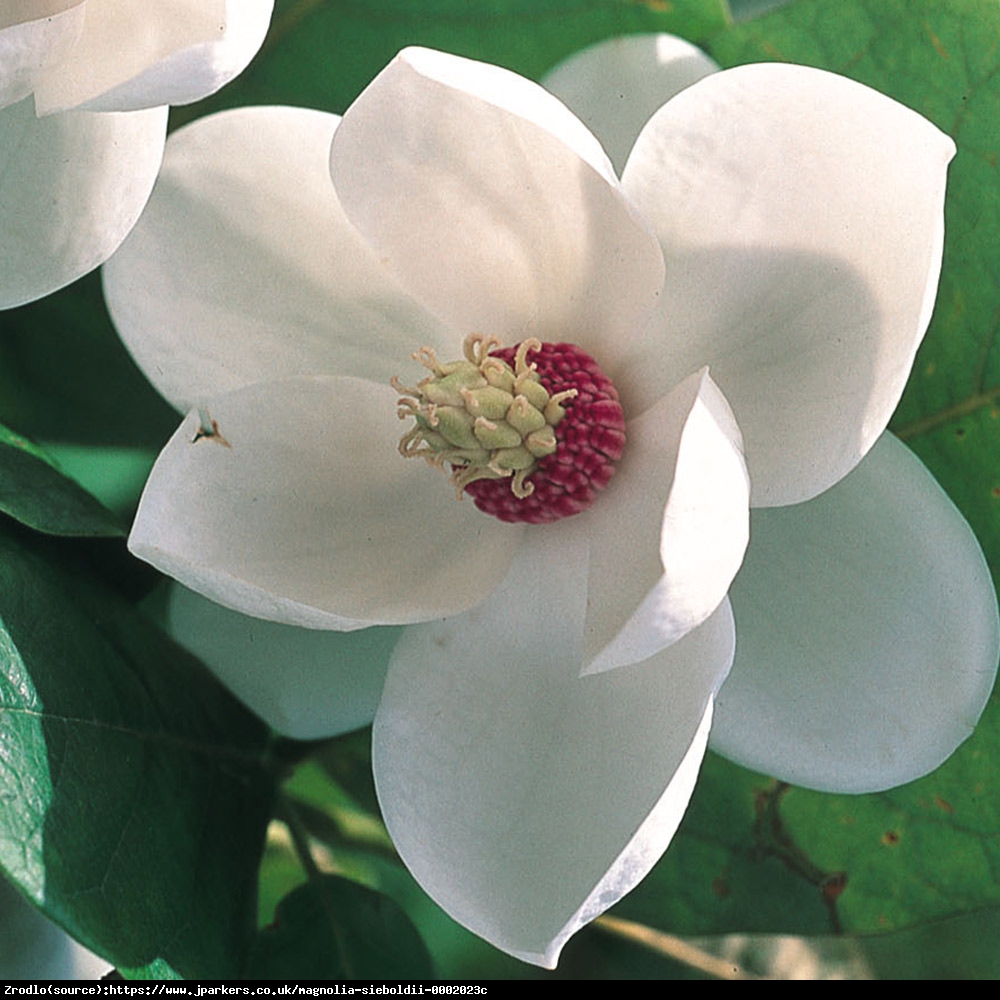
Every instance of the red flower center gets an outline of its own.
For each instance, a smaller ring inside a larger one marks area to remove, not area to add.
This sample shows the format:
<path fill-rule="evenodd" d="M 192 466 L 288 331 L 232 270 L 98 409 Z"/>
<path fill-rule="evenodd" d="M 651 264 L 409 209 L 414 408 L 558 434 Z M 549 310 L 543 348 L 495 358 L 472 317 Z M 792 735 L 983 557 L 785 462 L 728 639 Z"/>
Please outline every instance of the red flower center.
<path fill-rule="evenodd" d="M 555 452 L 541 459 L 527 478 L 534 488 L 528 496 L 520 498 L 514 495 L 507 479 L 477 479 L 464 487 L 481 510 L 507 522 L 550 523 L 588 509 L 614 475 L 614 464 L 622 455 L 625 443 L 625 422 L 617 391 L 611 380 L 591 357 L 573 344 L 565 343 L 555 344 L 543 343 L 538 351 L 528 351 L 527 359 L 535 366 L 542 385 L 552 396 L 575 388 L 577 395 L 564 401 L 565 417 L 554 427 L 557 446 Z M 491 355 L 513 365 L 517 346 L 492 351 Z"/>

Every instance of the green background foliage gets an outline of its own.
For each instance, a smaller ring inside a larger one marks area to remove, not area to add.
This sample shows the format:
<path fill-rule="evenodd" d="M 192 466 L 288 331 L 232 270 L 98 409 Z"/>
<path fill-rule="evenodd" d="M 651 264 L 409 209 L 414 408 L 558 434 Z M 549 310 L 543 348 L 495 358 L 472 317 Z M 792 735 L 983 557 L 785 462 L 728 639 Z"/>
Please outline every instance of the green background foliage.
<path fill-rule="evenodd" d="M 96 275 L 42 301 L 0 315 L 0 864 L 32 903 L 132 978 L 274 976 L 684 978 L 698 973 L 608 925 L 588 928 L 567 947 L 560 969 L 548 974 L 500 955 L 451 922 L 418 888 L 399 863 L 377 815 L 366 732 L 318 746 L 295 746 L 274 737 L 136 609 L 155 579 L 125 556 L 120 538 L 148 468 L 177 418 L 146 384 L 117 340 L 104 309 Z M 602 37 L 637 31 L 673 31 L 705 46 L 723 66 L 763 60 L 792 61 L 829 69 L 869 84 L 921 112 L 954 137 L 960 151 L 950 170 L 944 264 L 937 309 L 891 428 L 922 458 L 972 524 L 996 577 L 1000 569 L 1000 352 L 995 337 L 1000 317 L 1000 128 L 1000 8 L 991 0 L 805 0 L 736 24 L 721 0 L 280 0 L 263 52 L 243 77 L 207 103 L 172 111 L 172 126 L 224 107 L 258 103 L 302 104 L 340 113 L 401 46 L 419 43 L 502 64 L 535 79 L 566 55 Z M 846 798 L 790 788 L 710 756 L 679 836 L 650 877 L 613 912 L 644 928 L 693 937 L 743 932 L 804 935 L 827 952 L 829 935 L 855 935 L 868 969 L 884 977 L 998 976 L 1000 960 L 989 945 L 1000 929 L 1000 710 L 995 696 L 974 736 L 935 774 L 886 794 Z M 748 15 L 768 2 L 737 5 Z"/>

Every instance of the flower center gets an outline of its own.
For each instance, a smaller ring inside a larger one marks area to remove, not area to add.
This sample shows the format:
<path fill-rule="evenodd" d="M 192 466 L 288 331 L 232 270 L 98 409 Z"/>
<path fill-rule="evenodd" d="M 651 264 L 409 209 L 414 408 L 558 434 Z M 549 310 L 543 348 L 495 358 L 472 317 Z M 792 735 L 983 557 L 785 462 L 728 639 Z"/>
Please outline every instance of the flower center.
<path fill-rule="evenodd" d="M 406 457 L 422 457 L 444 472 L 446 462 L 459 497 L 467 492 L 481 510 L 508 522 L 548 523 L 586 510 L 610 480 L 625 445 L 625 420 L 614 384 L 591 357 L 572 344 L 547 344 L 531 338 L 511 348 L 502 348 L 499 339 L 473 333 L 463 343 L 465 359 L 441 364 L 432 349 L 425 347 L 412 356 L 432 373 L 414 387 L 405 387 L 395 377 L 391 383 L 401 395 L 398 412 L 401 419 L 413 418 L 416 424 L 400 439 L 399 450 Z"/>

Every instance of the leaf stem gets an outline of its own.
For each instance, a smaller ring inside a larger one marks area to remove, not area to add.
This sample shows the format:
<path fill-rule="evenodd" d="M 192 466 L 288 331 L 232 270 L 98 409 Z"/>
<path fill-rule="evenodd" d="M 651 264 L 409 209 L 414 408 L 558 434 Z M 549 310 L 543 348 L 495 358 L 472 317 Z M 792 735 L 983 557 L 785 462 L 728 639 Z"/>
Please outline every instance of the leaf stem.
<path fill-rule="evenodd" d="M 326 889 L 323 873 L 317 863 L 310 846 L 310 838 L 296 806 L 289 796 L 282 794 L 277 812 L 277 816 L 285 825 L 289 832 L 298 857 L 310 881 L 316 884 L 345 978 L 356 978 L 353 962 L 345 937 L 342 920 Z"/>
<path fill-rule="evenodd" d="M 979 409 L 996 403 L 1000 398 L 1000 385 L 989 390 L 973 394 L 960 402 L 898 428 L 890 428 L 897 437 L 905 441 L 921 435 L 950 421 L 972 413 Z"/>
<path fill-rule="evenodd" d="M 309 842 L 309 836 L 300 817 L 296 806 L 288 796 L 282 794 L 277 812 L 279 818 L 287 828 L 297 855 L 310 881 L 322 878 L 322 873 L 317 864 Z"/>
<path fill-rule="evenodd" d="M 725 980 L 757 980 L 765 978 L 746 972 L 733 963 L 712 955 L 700 948 L 675 936 L 654 929 L 639 923 L 605 914 L 594 921 L 594 926 L 608 933 L 645 947 L 663 956 L 681 963 L 715 978 Z"/>

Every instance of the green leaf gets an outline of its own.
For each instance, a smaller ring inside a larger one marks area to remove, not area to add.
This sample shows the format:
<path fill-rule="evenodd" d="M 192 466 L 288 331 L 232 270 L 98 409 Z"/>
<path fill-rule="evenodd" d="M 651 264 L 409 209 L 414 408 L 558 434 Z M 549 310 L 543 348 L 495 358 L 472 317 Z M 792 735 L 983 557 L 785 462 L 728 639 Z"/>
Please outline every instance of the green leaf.
<path fill-rule="evenodd" d="M 775 787 L 773 780 L 745 770 L 710 754 L 704 763 L 695 794 L 678 833 L 667 852 L 645 881 L 615 908 L 614 914 L 680 935 L 722 934 L 731 932 L 816 934 L 832 932 L 828 885 L 836 884 L 836 872 L 822 870 L 801 846 L 785 837 L 773 799 Z"/>
<path fill-rule="evenodd" d="M 320 0 L 278 0 L 270 34 L 260 55 L 242 77 L 206 103 L 172 111 L 173 126 L 224 107 L 277 102 L 342 112 L 399 50 L 410 45 L 423 45 L 505 66 L 534 79 L 569 54 L 610 35 L 644 31 L 668 31 L 698 41 L 723 28 L 729 20 L 726 0 L 478 0 L 357 0 L 351 3 L 325 3 Z"/>
<path fill-rule="evenodd" d="M 428 954 L 416 930 L 399 907 L 387 897 L 341 878 L 325 874 L 291 892 L 278 906 L 274 925 L 260 933 L 249 971 L 249 978 L 268 979 L 429 979 L 433 972 Z"/>
<path fill-rule="evenodd" d="M 316 760 L 305 762 L 284 785 L 283 792 L 294 800 L 303 820 L 313 834 L 332 846 L 349 840 L 357 845 L 368 845 L 394 854 L 392 843 L 378 815 L 378 807 L 375 801 L 370 759 L 371 731 L 367 729 L 339 738 L 321 749 Z M 371 800 L 358 802 L 352 796 L 342 780 L 336 780 L 322 768 L 337 760 L 337 772 L 350 778 L 360 777 L 359 771 L 372 783 Z M 370 755 L 362 760 L 359 755 L 360 751 Z M 322 829 L 315 829 L 315 823 L 322 823 Z"/>
<path fill-rule="evenodd" d="M 63 474 L 44 451 L 0 424 L 0 510 L 29 527 L 49 534 L 69 536 L 123 536 L 127 531 L 115 515 L 72 479 Z"/>
<path fill-rule="evenodd" d="M 275 786 L 269 731 L 205 673 L 200 665 L 148 624 L 124 601 L 70 564 L 65 543 L 50 543 L 0 528 L 0 866 L 42 910 L 90 948 L 133 976 L 159 975 L 169 968 L 184 976 L 233 978 L 243 971 L 255 924 L 256 875 Z"/>
<path fill-rule="evenodd" d="M 1000 978 L 1000 950 L 996 947 L 1000 936 L 1000 909 L 990 909 L 969 913 L 953 919 L 902 932 L 870 938 L 864 942 L 864 948 L 876 978 L 896 980 L 958 980 L 962 979 L 995 980 Z"/>
<path fill-rule="evenodd" d="M 711 755 L 707 758 L 695 795 L 675 840 L 652 874 L 614 911 L 622 916 L 678 934 L 767 933 L 824 934 L 834 933 L 875 934 L 937 920 L 1000 901 L 1000 886 L 993 875 L 1000 866 L 1000 806 L 990 794 L 1000 749 L 996 726 L 984 725 L 952 759 L 928 777 L 879 795 L 836 796 L 789 787 Z"/>
<path fill-rule="evenodd" d="M 844 885 L 835 905 L 841 928 L 852 933 L 877 933 L 938 919 L 1000 902 L 1000 887 L 994 875 L 1000 866 L 1000 805 L 993 794 L 1000 752 L 1000 730 L 996 704 L 969 742 L 941 768 L 923 779 L 881 795 L 852 797 L 828 796 L 797 790 L 788 792 L 780 806 L 783 825 L 794 842 L 806 846 L 813 861 L 825 871 L 843 871 Z"/>
<path fill-rule="evenodd" d="M 101 446 L 45 441 L 44 450 L 62 471 L 78 483 L 107 508 L 121 517 L 125 522 L 130 524 L 146 481 L 158 454 L 158 449 L 111 445 Z"/>
<path fill-rule="evenodd" d="M 179 423 L 179 415 L 154 391 L 132 361 L 110 321 L 103 302 L 99 274 L 95 272 L 67 288 L 40 301 L 0 313 L 0 421 L 37 441 L 159 449 Z"/>
<path fill-rule="evenodd" d="M 274 922 L 277 906 L 286 895 L 305 882 L 307 877 L 290 841 L 282 827 L 275 824 L 269 828 L 260 870 L 257 925 L 263 927 Z"/>
<path fill-rule="evenodd" d="M 119 969 L 125 979 L 144 981 L 173 981 L 185 979 L 163 959 L 158 959 L 141 969 Z"/>

